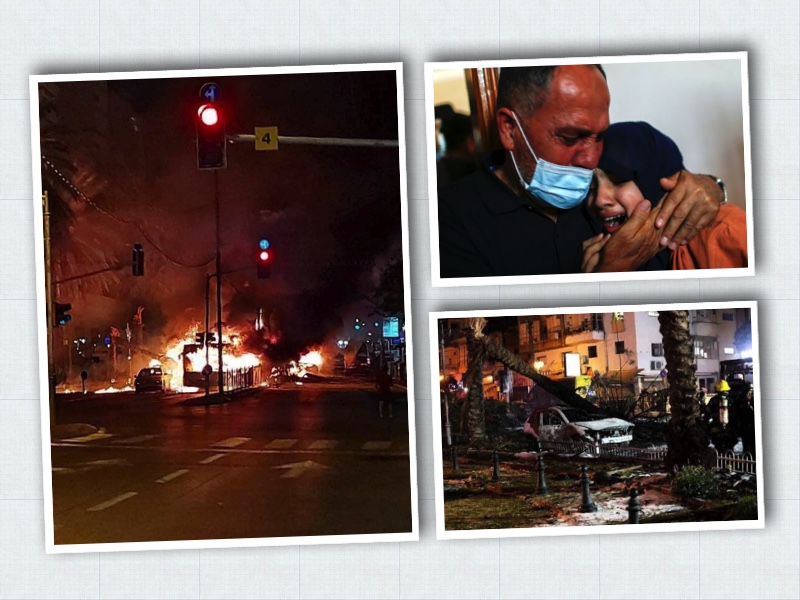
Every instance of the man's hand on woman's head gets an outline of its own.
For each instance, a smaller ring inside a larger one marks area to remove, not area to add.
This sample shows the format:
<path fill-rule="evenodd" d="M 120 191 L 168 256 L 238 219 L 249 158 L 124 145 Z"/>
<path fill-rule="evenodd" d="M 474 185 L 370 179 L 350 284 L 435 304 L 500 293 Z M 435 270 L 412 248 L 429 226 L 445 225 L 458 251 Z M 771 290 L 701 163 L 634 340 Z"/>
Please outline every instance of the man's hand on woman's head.
<path fill-rule="evenodd" d="M 660 204 L 652 210 L 649 200 L 643 200 L 636 207 L 633 213 L 619 230 L 615 231 L 604 244 L 594 271 L 599 272 L 623 272 L 634 271 L 643 265 L 660 251 L 659 241 L 660 233 L 655 226 L 655 221 L 659 213 Z M 585 241 L 583 250 L 587 250 Z M 590 238 L 589 242 L 596 238 Z"/>
<path fill-rule="evenodd" d="M 697 175 L 684 170 L 666 178 L 662 178 L 659 183 L 667 192 L 666 196 L 659 204 L 658 217 L 655 222 L 656 229 L 664 228 L 660 236 L 660 244 L 674 250 L 680 245 L 689 242 L 703 229 L 712 222 L 718 213 L 723 195 L 722 191 L 714 179 L 706 175 Z"/>

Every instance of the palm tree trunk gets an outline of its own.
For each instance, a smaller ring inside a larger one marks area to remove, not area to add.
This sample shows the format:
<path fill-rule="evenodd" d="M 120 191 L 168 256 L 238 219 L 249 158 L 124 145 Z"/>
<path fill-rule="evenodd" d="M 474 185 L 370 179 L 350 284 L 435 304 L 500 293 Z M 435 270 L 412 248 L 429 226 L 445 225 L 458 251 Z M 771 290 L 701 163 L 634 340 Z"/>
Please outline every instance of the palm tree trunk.
<path fill-rule="evenodd" d="M 671 417 L 667 432 L 667 443 L 668 447 L 667 464 L 670 469 L 681 468 L 688 465 L 703 464 L 707 457 L 708 437 L 700 422 L 699 405 L 696 398 L 695 370 L 693 346 L 689 328 L 689 311 L 660 311 L 658 317 L 666 361 L 671 409 Z"/>
<path fill-rule="evenodd" d="M 483 365 L 485 358 L 484 340 L 482 330 L 485 325 L 485 320 L 481 319 L 474 321 L 472 325 L 467 331 L 467 348 L 468 354 L 466 380 L 468 391 L 466 399 L 466 405 L 462 414 L 462 431 L 467 430 L 471 444 L 486 441 L 486 427 L 483 388 Z"/>
<path fill-rule="evenodd" d="M 546 391 L 569 405 L 585 410 L 596 411 L 597 407 L 587 400 L 579 396 L 568 388 L 537 372 L 525 361 L 505 348 L 488 339 L 484 338 L 485 351 L 487 356 L 502 363 L 511 370 L 533 380 L 535 384 L 540 386 Z"/>

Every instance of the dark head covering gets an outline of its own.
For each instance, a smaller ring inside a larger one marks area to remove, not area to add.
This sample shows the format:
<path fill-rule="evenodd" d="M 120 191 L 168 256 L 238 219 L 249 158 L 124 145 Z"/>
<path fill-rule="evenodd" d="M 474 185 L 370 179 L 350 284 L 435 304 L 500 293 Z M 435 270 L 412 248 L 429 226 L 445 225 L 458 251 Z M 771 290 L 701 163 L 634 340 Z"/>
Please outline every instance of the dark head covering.
<path fill-rule="evenodd" d="M 597 167 L 621 181 L 633 180 L 642 192 L 645 198 L 655 205 L 665 193 L 658 182 L 661 178 L 670 176 L 684 169 L 682 155 L 674 141 L 647 123 L 643 122 L 624 122 L 612 124 L 605 133 L 603 151 Z"/>

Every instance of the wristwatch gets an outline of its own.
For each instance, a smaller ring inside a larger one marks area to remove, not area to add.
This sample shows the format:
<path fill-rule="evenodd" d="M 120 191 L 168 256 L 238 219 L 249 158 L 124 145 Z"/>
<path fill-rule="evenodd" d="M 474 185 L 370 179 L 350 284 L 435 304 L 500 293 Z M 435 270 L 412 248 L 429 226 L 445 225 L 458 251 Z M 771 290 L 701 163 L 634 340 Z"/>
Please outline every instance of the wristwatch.
<path fill-rule="evenodd" d="M 725 185 L 722 179 L 714 175 L 707 175 L 712 178 L 720 188 L 723 194 L 723 198 L 720 202 L 720 206 L 728 203 L 728 199 L 727 190 Z"/>

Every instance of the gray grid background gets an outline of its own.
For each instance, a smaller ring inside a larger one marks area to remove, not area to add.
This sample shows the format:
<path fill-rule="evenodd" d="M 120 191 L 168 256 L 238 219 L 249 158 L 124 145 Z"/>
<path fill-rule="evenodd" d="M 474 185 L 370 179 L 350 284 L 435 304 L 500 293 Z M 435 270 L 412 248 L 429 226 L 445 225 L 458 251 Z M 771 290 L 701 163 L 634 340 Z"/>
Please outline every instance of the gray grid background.
<path fill-rule="evenodd" d="M 429 0 L 344 1 L 323 4 L 312 0 L 229 1 L 192 0 L 117 2 L 111 0 L 29 1 L 0 0 L 0 200 L 4 211 L 0 224 L 0 598 L 800 598 L 800 455 L 799 440 L 800 228 L 800 11 L 795 1 L 635 0 L 470 0 L 433 3 Z M 380 544 L 62 555 L 45 555 L 39 397 L 37 370 L 28 74 L 403 61 L 404 66 L 409 208 L 421 542 Z M 436 542 L 434 530 L 430 371 L 427 313 L 432 310 L 516 308 L 758 299 L 759 307 L 765 467 L 766 530 L 691 532 Z M 423 84 L 423 61 L 723 51 L 749 51 L 755 239 L 758 259 L 755 278 L 439 289 L 431 288 Z"/>

